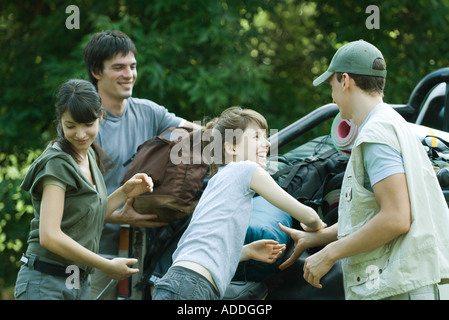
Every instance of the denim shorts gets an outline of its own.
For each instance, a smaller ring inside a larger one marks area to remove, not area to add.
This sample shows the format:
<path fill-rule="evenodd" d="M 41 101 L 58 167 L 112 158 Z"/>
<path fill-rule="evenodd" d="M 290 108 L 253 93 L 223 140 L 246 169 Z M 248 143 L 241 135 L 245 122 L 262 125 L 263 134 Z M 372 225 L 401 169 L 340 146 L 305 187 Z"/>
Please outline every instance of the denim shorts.
<path fill-rule="evenodd" d="M 155 285 L 152 298 L 154 300 L 219 300 L 219 294 L 210 281 L 195 271 L 179 266 L 175 266 L 170 268 L 167 272 Z"/>
<path fill-rule="evenodd" d="M 19 271 L 15 287 L 14 294 L 16 300 L 90 300 L 90 275 L 83 277 L 79 280 L 79 288 L 66 284 L 67 277 L 62 277 L 46 274 L 36 270 L 33 267 L 33 262 L 28 266 L 22 265 Z"/>

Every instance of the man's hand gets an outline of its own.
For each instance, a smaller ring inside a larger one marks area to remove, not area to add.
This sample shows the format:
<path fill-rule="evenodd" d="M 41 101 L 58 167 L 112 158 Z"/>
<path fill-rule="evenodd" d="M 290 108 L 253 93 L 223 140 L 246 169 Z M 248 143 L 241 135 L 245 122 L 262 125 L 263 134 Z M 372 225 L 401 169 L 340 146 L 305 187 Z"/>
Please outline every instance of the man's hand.
<path fill-rule="evenodd" d="M 105 222 L 117 224 L 128 224 L 137 227 L 146 228 L 150 228 L 164 226 L 168 224 L 167 222 L 151 221 L 158 218 L 158 216 L 154 214 L 141 214 L 134 210 L 133 206 L 134 198 L 129 198 L 126 202 L 122 209 L 113 213 Z"/>
<path fill-rule="evenodd" d="M 301 255 L 305 250 L 309 248 L 306 237 L 307 237 L 307 232 L 302 231 L 287 227 L 279 223 L 278 225 L 282 231 L 286 233 L 291 237 L 294 242 L 294 250 L 291 256 L 279 266 L 279 270 L 284 270 L 291 266 Z"/>
<path fill-rule="evenodd" d="M 287 268 L 293 264 L 302 254 L 306 250 L 310 248 L 328 245 L 330 243 L 337 239 L 337 223 L 331 226 L 320 230 L 316 232 L 310 232 L 302 231 L 286 227 L 281 224 L 279 224 L 280 229 L 286 233 L 290 235 L 290 236 L 294 242 L 294 251 L 292 255 L 285 262 L 278 267 L 282 270 Z"/>
<path fill-rule="evenodd" d="M 329 259 L 326 254 L 326 247 L 321 250 L 313 255 L 306 258 L 303 270 L 304 270 L 304 278 L 308 283 L 317 288 L 322 288 L 320 281 L 323 276 L 328 273 L 330 269 L 331 269 L 335 262 Z"/>

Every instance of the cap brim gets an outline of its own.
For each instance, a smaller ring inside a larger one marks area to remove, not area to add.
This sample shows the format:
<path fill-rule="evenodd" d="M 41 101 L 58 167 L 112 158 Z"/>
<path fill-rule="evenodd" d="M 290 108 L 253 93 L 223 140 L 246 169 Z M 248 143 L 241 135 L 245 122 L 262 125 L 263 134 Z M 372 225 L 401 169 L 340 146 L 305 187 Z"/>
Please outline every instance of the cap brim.
<path fill-rule="evenodd" d="M 327 71 L 325 72 L 313 81 L 313 85 L 316 86 L 318 86 L 327 81 L 332 76 L 334 72 Z"/>

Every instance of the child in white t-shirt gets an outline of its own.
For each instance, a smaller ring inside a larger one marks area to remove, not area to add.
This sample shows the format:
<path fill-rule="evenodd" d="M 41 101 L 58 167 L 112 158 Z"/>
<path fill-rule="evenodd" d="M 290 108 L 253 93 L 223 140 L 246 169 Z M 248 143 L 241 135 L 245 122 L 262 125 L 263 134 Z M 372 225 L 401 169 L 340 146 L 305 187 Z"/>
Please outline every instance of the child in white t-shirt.
<path fill-rule="evenodd" d="M 252 199 L 256 192 L 274 205 L 286 212 L 302 223 L 305 228 L 313 232 L 326 226 L 313 209 L 302 204 L 292 197 L 280 187 L 265 170 L 268 151 L 270 144 L 266 139 L 267 125 L 265 118 L 254 110 L 233 107 L 225 110 L 219 118 L 214 120 L 207 125 L 205 134 L 210 134 L 213 139 L 203 151 L 211 151 L 211 171 L 216 174 L 211 178 L 193 214 L 191 222 L 181 238 L 173 255 L 173 264 L 164 277 L 156 283 L 153 300 L 164 299 L 217 299 L 222 298 L 235 273 L 239 261 L 250 259 L 266 262 L 274 262 L 286 247 L 271 240 L 261 240 L 243 246 L 252 211 Z"/>

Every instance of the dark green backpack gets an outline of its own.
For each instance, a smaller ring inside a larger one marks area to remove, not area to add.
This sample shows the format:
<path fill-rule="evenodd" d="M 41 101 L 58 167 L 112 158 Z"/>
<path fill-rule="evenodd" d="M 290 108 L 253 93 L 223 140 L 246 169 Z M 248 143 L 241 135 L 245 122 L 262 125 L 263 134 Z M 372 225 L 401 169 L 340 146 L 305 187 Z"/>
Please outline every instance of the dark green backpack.
<path fill-rule="evenodd" d="M 277 159 L 270 159 L 270 166 L 268 170 L 273 178 L 285 190 L 296 199 L 306 205 L 313 207 L 321 216 L 324 219 L 338 204 L 340 190 L 343 177 L 349 158 L 348 156 L 338 151 L 332 144 L 330 136 L 323 136 L 315 139 L 301 146 L 286 154 L 278 156 Z M 335 223 L 337 218 L 335 214 L 330 221 L 324 221 L 329 225 Z M 327 216 L 327 220 L 331 218 Z"/>

